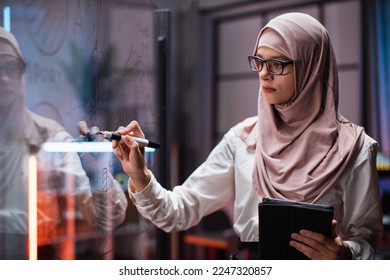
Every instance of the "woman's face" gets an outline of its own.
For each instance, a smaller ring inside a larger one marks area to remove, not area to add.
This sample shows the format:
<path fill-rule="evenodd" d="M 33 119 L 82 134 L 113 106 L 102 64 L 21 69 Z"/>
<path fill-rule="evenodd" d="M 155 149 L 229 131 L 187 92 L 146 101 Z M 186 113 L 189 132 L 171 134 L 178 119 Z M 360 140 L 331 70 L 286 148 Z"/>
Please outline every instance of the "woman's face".
<path fill-rule="evenodd" d="M 275 75 L 269 73 L 265 64 L 259 73 L 258 71 L 261 90 L 261 95 L 262 93 L 264 99 L 267 103 L 275 105 L 276 104 L 281 105 L 289 103 L 295 95 L 295 79 L 294 64 L 293 63 L 284 66 L 283 73 L 282 75 Z M 257 49 L 256 55 L 265 60 L 272 59 L 276 59 L 286 61 L 291 61 L 291 59 L 272 49 L 268 47 L 262 46 Z"/>
<path fill-rule="evenodd" d="M 23 83 L 23 75 L 24 71 L 20 67 L 24 67 L 22 62 L 17 58 L 15 51 L 9 43 L 1 39 L 0 48 L 0 107 L 8 107 L 13 104 L 20 94 Z M 15 53 L 15 56 L 9 54 L 11 53 Z"/>

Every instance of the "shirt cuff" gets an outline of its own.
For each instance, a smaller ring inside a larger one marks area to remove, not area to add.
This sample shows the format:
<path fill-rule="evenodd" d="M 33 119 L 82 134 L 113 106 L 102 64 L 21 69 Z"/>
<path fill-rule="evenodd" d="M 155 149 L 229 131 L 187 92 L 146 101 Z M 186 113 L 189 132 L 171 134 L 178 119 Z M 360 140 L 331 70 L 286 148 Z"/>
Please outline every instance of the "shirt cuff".
<path fill-rule="evenodd" d="M 353 260 L 357 260 L 362 259 L 361 247 L 359 243 L 352 241 L 345 241 L 349 246 L 352 254 L 352 258 Z"/>
<path fill-rule="evenodd" d="M 146 186 L 143 190 L 139 192 L 135 192 L 131 191 L 130 185 L 131 183 L 131 178 L 129 178 L 128 185 L 128 190 L 130 197 L 132 197 L 138 200 L 139 199 L 146 199 L 150 193 L 151 191 L 151 185 L 152 187 L 154 180 L 155 182 L 155 178 L 153 174 L 150 170 L 148 170 L 151 178 L 150 179 L 150 180 Z"/>

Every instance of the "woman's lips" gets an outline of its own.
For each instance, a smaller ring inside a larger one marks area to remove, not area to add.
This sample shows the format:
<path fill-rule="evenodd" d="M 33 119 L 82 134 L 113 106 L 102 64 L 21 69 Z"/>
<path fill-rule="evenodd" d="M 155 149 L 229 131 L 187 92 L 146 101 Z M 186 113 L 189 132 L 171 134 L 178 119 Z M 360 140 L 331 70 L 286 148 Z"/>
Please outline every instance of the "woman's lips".
<path fill-rule="evenodd" d="M 262 92 L 269 93 L 275 92 L 275 89 L 274 88 L 262 86 Z"/>

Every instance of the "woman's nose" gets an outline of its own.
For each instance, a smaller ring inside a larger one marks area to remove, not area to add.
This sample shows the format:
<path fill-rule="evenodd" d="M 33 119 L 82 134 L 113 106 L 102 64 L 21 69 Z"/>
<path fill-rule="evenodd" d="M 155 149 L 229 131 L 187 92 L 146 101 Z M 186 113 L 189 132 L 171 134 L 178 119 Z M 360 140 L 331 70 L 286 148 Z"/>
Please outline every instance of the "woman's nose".
<path fill-rule="evenodd" d="M 270 74 L 266 66 L 267 65 L 264 65 L 261 71 L 257 72 L 259 73 L 259 76 L 260 80 L 269 79 L 270 76 L 272 76 L 272 74 Z"/>

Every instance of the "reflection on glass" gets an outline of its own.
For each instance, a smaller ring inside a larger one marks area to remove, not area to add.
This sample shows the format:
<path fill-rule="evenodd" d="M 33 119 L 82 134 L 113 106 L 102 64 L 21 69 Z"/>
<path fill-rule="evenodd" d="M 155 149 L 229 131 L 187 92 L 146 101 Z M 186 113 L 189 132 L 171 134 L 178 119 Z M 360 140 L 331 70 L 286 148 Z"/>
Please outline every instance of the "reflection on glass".
<path fill-rule="evenodd" d="M 0 28 L 0 176 L 0 259 L 145 259 L 154 257 L 154 227 L 138 215 L 127 195 L 127 178 L 113 154 L 110 143 L 101 139 L 88 143 L 75 142 L 79 135 L 78 120 L 86 120 L 90 125 L 112 130 L 134 118 L 145 124 L 147 135 L 155 139 L 154 93 L 152 31 L 149 27 L 152 21 L 153 8 L 149 5 L 136 5 L 140 11 L 135 17 L 131 2 L 126 9 L 113 3 L 93 4 L 88 1 L 14 1 L 11 8 L 12 33 Z M 147 150 L 147 164 L 153 168 L 155 154 L 152 150 Z M 132 22 L 132 28 L 120 24 Z M 18 15 L 13 20 L 12 12 Z M 75 145 L 82 149 L 74 149 Z"/>
<path fill-rule="evenodd" d="M 29 222 L 28 199 L 30 194 L 27 188 L 29 176 L 37 176 L 37 230 L 38 258 L 71 258 L 75 256 L 67 254 L 67 246 L 56 251 L 56 243 L 60 235 L 69 237 L 69 229 L 74 225 L 60 226 L 63 221 L 73 223 L 78 217 L 101 229 L 110 230 L 124 221 L 127 204 L 126 197 L 121 187 L 111 176 L 107 168 L 109 163 L 105 157 L 95 157 L 96 169 L 90 172 L 91 176 L 100 170 L 101 174 L 87 177 L 77 153 L 57 154 L 48 155 L 40 148 L 44 142 L 68 142 L 72 140 L 72 136 L 61 126 L 55 121 L 37 115 L 28 110 L 25 104 L 24 59 L 19 49 L 18 43 L 12 34 L 0 28 L 0 82 L 2 102 L 1 113 L 4 121 L 1 126 L 1 193 L 0 198 L 1 212 L 0 221 L 2 240 L 0 251 L 1 259 L 24 259 L 28 257 L 27 237 L 29 233 Z M 37 162 L 37 174 L 32 174 L 31 170 L 27 170 L 28 162 L 30 155 L 35 155 Z M 61 233 L 62 228 L 67 232 Z"/>

